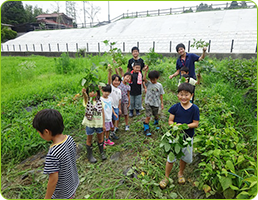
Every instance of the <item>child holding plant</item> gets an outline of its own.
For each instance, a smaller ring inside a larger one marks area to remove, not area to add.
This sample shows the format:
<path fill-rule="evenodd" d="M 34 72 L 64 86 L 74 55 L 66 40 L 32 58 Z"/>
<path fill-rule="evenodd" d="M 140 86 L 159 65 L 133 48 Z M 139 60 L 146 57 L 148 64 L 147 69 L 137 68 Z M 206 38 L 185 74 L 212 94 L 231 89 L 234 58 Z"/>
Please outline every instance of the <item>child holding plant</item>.
<path fill-rule="evenodd" d="M 119 116 L 121 113 L 121 100 L 122 96 L 121 91 L 118 87 L 119 86 L 121 82 L 121 78 L 119 75 L 115 74 L 111 77 L 112 69 L 109 69 L 108 76 L 108 84 L 111 85 L 112 91 L 110 95 L 111 98 L 112 96 L 112 106 L 116 115 L 112 114 L 112 123 L 114 124 L 115 128 L 114 127 L 112 128 L 111 126 L 111 131 L 110 135 L 112 138 L 116 140 L 120 138 L 114 133 L 118 130 L 118 124 Z"/>
<path fill-rule="evenodd" d="M 45 109 L 38 112 L 35 116 L 33 120 L 33 126 L 44 140 L 53 142 L 48 151 L 46 158 L 44 170 L 44 174 L 49 174 L 49 177 L 45 199 L 71 199 L 75 197 L 75 193 L 77 188 L 79 184 L 79 178 L 76 165 L 76 144 L 71 136 L 62 134 L 64 128 L 63 119 L 61 115 L 57 110 L 51 109 Z"/>
<path fill-rule="evenodd" d="M 92 163 L 96 163 L 98 161 L 93 157 L 92 146 L 92 140 L 94 132 L 98 133 L 97 134 L 98 140 L 98 145 L 102 160 L 108 159 L 107 158 L 104 151 L 104 149 L 103 134 L 106 129 L 105 126 L 105 118 L 104 111 L 103 107 L 104 107 L 103 103 L 100 99 L 100 91 L 97 85 L 95 85 L 91 84 L 88 88 L 84 88 L 82 89 L 83 97 L 83 105 L 86 109 L 86 111 L 84 119 L 82 123 L 82 125 L 86 126 L 87 142 L 86 140 L 87 156 L 88 160 Z"/>
<path fill-rule="evenodd" d="M 187 124 L 187 125 L 189 129 L 185 130 L 185 138 L 189 137 L 192 139 L 191 143 L 192 145 L 182 149 L 184 156 L 181 157 L 180 161 L 180 165 L 178 175 L 178 180 L 179 184 L 183 184 L 185 183 L 185 179 L 183 173 L 187 163 L 189 163 L 188 164 L 192 162 L 193 140 L 194 133 L 194 128 L 197 128 L 199 124 L 199 109 L 196 105 L 191 103 L 190 100 L 193 95 L 193 87 L 191 84 L 187 83 L 182 83 L 178 88 L 178 95 L 177 95 L 180 102 L 172 106 L 168 111 L 170 113 L 169 120 L 169 125 L 173 125 L 176 121 L 176 125 Z M 170 160 L 168 156 L 165 169 L 165 178 L 158 183 L 163 190 L 166 187 L 169 182 L 169 175 L 172 169 L 173 165 L 173 164 L 176 160 L 177 159 L 172 160 Z"/>
<path fill-rule="evenodd" d="M 100 98 L 101 100 L 104 104 L 105 123 L 105 127 L 106 129 L 104 133 L 104 134 L 106 138 L 104 142 L 104 146 L 106 145 L 110 145 L 110 146 L 114 145 L 114 142 L 111 141 L 109 137 L 109 133 L 112 127 L 113 129 L 114 127 L 112 121 L 112 113 L 116 116 L 114 117 L 118 117 L 114 110 L 112 106 L 112 97 L 110 97 L 110 94 L 112 90 L 111 85 L 109 85 L 107 84 L 106 86 L 102 87 L 102 97 Z"/>
<path fill-rule="evenodd" d="M 182 82 L 180 81 L 185 79 L 185 82 L 190 83 L 194 88 L 193 92 L 195 92 L 195 86 L 196 84 L 200 84 L 200 76 L 201 78 L 200 74 L 197 74 L 197 81 L 189 76 L 189 68 L 185 66 L 183 66 L 180 70 L 181 79 L 179 81 L 178 87 L 181 83 Z M 192 104 L 194 100 L 194 93 L 193 96 L 190 101 Z"/>
<path fill-rule="evenodd" d="M 163 89 L 162 84 L 158 82 L 159 77 L 160 75 L 158 71 L 154 70 L 149 72 L 148 76 L 150 80 L 149 82 L 146 78 L 146 75 L 149 69 L 147 66 L 143 79 L 146 83 L 147 89 L 145 100 L 146 118 L 144 124 L 144 134 L 147 136 L 151 136 L 150 130 L 149 128 L 149 124 L 151 116 L 153 115 L 155 119 L 154 120 L 154 125 L 158 125 L 159 119 L 158 115 L 159 107 L 161 106 L 162 111 L 164 109 L 163 100 L 163 94 L 165 93 Z"/>
<path fill-rule="evenodd" d="M 122 67 L 117 68 L 119 69 L 120 74 L 123 78 L 121 83 L 118 87 L 121 91 L 122 92 L 121 107 L 121 111 L 125 118 L 125 131 L 129 131 L 128 118 L 128 111 L 130 104 L 130 93 L 131 87 L 127 84 L 130 83 L 132 78 L 132 74 L 129 72 L 127 72 L 124 74 Z M 118 72 L 116 68 L 116 72 L 118 75 Z M 120 116 L 119 117 L 120 119 Z"/>

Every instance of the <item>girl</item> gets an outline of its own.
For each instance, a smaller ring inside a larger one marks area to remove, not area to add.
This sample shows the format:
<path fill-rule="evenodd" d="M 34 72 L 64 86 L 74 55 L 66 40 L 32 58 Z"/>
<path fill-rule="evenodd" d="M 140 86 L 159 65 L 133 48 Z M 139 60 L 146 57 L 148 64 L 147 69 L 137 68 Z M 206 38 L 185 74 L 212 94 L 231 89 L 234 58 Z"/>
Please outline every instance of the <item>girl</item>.
<path fill-rule="evenodd" d="M 106 138 L 104 143 L 104 147 L 106 145 L 110 145 L 110 146 L 114 145 L 114 141 L 113 143 L 109 138 L 109 132 L 111 128 L 114 128 L 112 121 L 112 113 L 116 116 L 114 117 L 118 117 L 114 110 L 112 106 L 112 101 L 113 101 L 112 97 L 109 96 L 112 90 L 111 85 L 108 84 L 104 87 L 102 87 L 102 97 L 100 98 L 101 100 L 104 104 L 105 123 L 105 127 L 106 129 L 104 134 Z"/>
<path fill-rule="evenodd" d="M 116 128 L 111 128 L 111 132 L 110 136 L 114 139 L 119 139 L 115 133 L 117 129 L 118 131 L 118 126 L 119 114 L 121 114 L 121 100 L 122 96 L 121 91 L 118 87 L 119 86 L 121 82 L 121 78 L 119 75 L 115 74 L 111 77 L 112 69 L 110 69 L 108 75 L 108 84 L 111 85 L 112 91 L 110 95 L 112 97 L 113 103 L 112 101 L 112 106 L 117 116 L 116 117 L 113 113 L 112 116 L 112 121 L 115 127 Z"/>
<path fill-rule="evenodd" d="M 88 160 L 92 163 L 96 163 L 97 161 L 93 156 L 92 151 L 93 147 L 92 146 L 92 141 L 93 133 L 95 132 L 97 133 L 98 141 L 98 145 L 100 152 L 102 160 L 108 159 L 107 158 L 104 152 L 103 131 L 105 131 L 105 118 L 104 113 L 103 104 L 100 99 L 100 91 L 96 85 L 90 85 L 90 87 L 86 89 L 84 88 L 82 89 L 83 97 L 83 105 L 86 109 L 86 111 L 85 116 L 83 120 L 82 125 L 86 126 L 87 141 L 86 142 L 87 152 L 87 156 Z"/>

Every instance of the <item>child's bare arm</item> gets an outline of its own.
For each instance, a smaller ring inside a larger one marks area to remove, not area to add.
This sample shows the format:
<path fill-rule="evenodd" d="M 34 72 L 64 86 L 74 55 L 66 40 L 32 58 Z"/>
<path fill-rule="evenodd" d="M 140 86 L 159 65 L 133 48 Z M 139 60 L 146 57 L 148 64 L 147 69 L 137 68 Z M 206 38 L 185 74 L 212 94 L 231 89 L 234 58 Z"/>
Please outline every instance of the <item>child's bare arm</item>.
<path fill-rule="evenodd" d="M 124 75 L 124 72 L 121 66 L 118 68 L 118 69 L 120 73 L 121 77 L 125 76 Z"/>
<path fill-rule="evenodd" d="M 163 111 L 164 107 L 163 100 L 163 95 L 161 93 L 160 97 L 161 103 L 161 108 Z"/>
<path fill-rule="evenodd" d="M 196 84 L 200 84 L 201 74 L 199 72 L 197 75 L 197 80 Z"/>
<path fill-rule="evenodd" d="M 173 124 L 174 122 L 175 115 L 171 114 L 170 113 L 168 124 L 169 122 L 169 125 Z"/>
<path fill-rule="evenodd" d="M 189 129 L 192 128 L 197 128 L 199 124 L 199 121 L 195 120 L 193 120 L 193 122 L 189 124 L 188 125 Z"/>
<path fill-rule="evenodd" d="M 87 105 L 88 100 L 88 96 L 86 92 L 86 89 L 84 88 L 82 89 L 83 97 L 85 105 Z"/>
<path fill-rule="evenodd" d="M 105 122 L 105 118 L 104 109 L 102 107 L 102 111 L 103 123 L 103 132 L 106 131 Z"/>
<path fill-rule="evenodd" d="M 112 69 L 109 69 L 108 72 L 108 84 L 110 85 L 112 81 L 111 79 L 112 77 L 111 78 Z"/>
<path fill-rule="evenodd" d="M 122 113 L 121 108 L 121 98 L 119 101 L 119 108 L 118 106 L 119 110 L 119 115 L 123 114 Z"/>
<path fill-rule="evenodd" d="M 115 116 L 117 119 L 118 117 L 113 108 L 112 106 L 112 112 Z"/>
<path fill-rule="evenodd" d="M 117 75 L 119 75 L 118 68 L 115 68 L 115 71 Z"/>
<path fill-rule="evenodd" d="M 48 185 L 47 186 L 47 190 L 45 195 L 45 199 L 51 199 L 52 196 L 55 190 L 57 182 L 58 182 L 58 172 L 54 173 L 53 173 L 49 175 Z"/>
<path fill-rule="evenodd" d="M 143 77 L 143 81 L 147 82 L 146 75 L 147 77 L 147 73 L 149 69 L 147 65 L 146 64 L 145 72 Z M 144 87 L 145 86 L 144 88 L 146 87 L 144 83 Z"/>
<path fill-rule="evenodd" d="M 130 91 L 127 91 L 128 100 L 128 104 L 127 106 L 129 109 L 130 103 Z"/>

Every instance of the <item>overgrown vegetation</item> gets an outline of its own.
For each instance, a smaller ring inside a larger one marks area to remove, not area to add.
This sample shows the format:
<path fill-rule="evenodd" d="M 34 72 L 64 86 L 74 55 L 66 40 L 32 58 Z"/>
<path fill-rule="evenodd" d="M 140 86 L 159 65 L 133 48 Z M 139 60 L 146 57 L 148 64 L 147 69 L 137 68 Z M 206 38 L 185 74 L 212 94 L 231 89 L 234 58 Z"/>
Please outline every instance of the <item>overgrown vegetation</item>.
<path fill-rule="evenodd" d="M 1 126 L 2 194 L 7 198 L 42 198 L 47 184 L 47 176 L 35 172 L 42 169 L 43 165 L 37 165 L 31 161 L 27 164 L 17 164 L 40 151 L 44 156 L 50 144 L 45 142 L 32 127 L 31 123 L 36 112 L 44 108 L 53 108 L 59 110 L 63 116 L 65 127 L 64 134 L 72 135 L 77 143 L 81 148 L 81 152 L 77 162 L 80 178 L 80 185 L 76 193 L 76 198 L 148 198 L 180 198 L 184 199 L 225 198 L 253 198 L 257 191 L 257 145 L 256 115 L 257 77 L 257 59 L 243 60 L 229 58 L 221 60 L 206 58 L 207 70 L 201 70 L 202 78 L 201 85 L 196 86 L 195 103 L 200 109 L 200 124 L 196 130 L 194 142 L 194 162 L 186 167 L 187 184 L 180 186 L 175 182 L 179 164 L 175 164 L 170 177 L 170 183 L 165 190 L 161 190 L 158 185 L 159 181 L 164 177 L 164 173 L 167 154 L 160 146 L 162 137 L 168 128 L 168 109 L 177 102 L 176 90 L 177 86 L 177 79 L 168 79 L 168 75 L 175 70 L 176 58 L 165 58 L 151 67 L 162 72 L 159 80 L 162 84 L 166 93 L 164 97 L 164 109 L 160 118 L 160 130 L 156 130 L 150 122 L 152 137 L 147 139 L 143 134 L 144 113 L 130 120 L 130 131 L 125 134 L 123 130 L 118 131 L 120 138 L 115 145 L 106 149 L 108 160 L 92 164 L 86 161 L 86 149 L 84 145 L 86 140 L 85 130 L 80 126 L 84 113 L 80 92 L 82 87 L 80 81 L 83 74 L 90 70 L 93 65 L 101 66 L 101 62 L 112 59 L 109 55 L 71 58 L 66 54 L 57 59 L 37 56 L 23 57 L 2 57 L 1 90 L 2 94 L 1 103 Z M 107 71 L 99 70 L 98 74 L 102 81 L 107 83 Z M 122 117 L 120 124 L 122 130 L 125 123 Z M 94 143 L 94 152 L 98 153 L 97 147 Z M 121 68 L 126 69 L 125 63 Z M 129 60 L 131 55 L 125 56 Z"/>

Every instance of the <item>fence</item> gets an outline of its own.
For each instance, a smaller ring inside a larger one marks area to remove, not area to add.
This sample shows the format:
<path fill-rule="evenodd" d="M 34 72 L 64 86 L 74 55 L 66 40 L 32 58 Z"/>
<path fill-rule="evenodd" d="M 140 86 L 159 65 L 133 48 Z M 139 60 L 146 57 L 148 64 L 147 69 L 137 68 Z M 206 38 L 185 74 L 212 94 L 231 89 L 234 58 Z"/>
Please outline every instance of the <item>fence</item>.
<path fill-rule="evenodd" d="M 35 44 L 16 45 L 15 44 L 11 45 L 3 45 L 2 43 L 1 48 L 2 52 L 56 52 L 78 52 L 81 50 L 85 50 L 85 52 L 105 52 L 112 48 L 107 46 L 102 43 L 99 42 L 94 45 L 90 46 L 89 42 L 79 47 L 79 43 L 66 43 L 58 44 L 60 43 L 52 44 L 39 44 L 35 45 Z M 117 46 L 116 47 L 121 49 L 121 51 L 125 53 L 130 52 L 132 46 L 137 46 L 139 49 L 140 45 L 140 42 L 136 42 L 135 44 L 131 44 L 127 46 L 130 48 L 126 48 L 126 43 L 124 42 L 120 42 L 120 46 L 115 45 Z M 161 51 L 165 53 L 170 53 L 175 52 L 174 48 L 172 48 L 173 41 L 169 41 L 167 45 L 167 50 Z M 233 38 L 231 41 L 231 45 L 227 48 L 225 48 L 229 50 L 223 53 L 234 53 L 234 47 L 235 41 Z M 195 48 L 191 48 L 191 41 L 189 40 L 186 47 L 187 52 L 191 52 L 191 50 L 197 51 L 196 50 Z M 150 50 L 148 49 L 153 48 L 155 52 L 157 46 L 157 42 L 153 41 L 151 46 L 150 44 L 147 49 L 146 47 L 145 49 Z M 210 40 L 209 39 L 209 44 L 207 48 L 207 52 L 211 52 L 212 41 Z M 251 53 L 257 53 L 257 44 L 256 42 L 256 46 Z M 148 52 L 146 50 L 144 51 L 140 51 L 146 53 Z M 214 51 L 213 53 L 219 53 L 215 51 Z"/>
<path fill-rule="evenodd" d="M 184 7 L 174 8 L 163 9 L 153 10 L 141 11 L 126 13 L 124 13 L 114 18 L 109 21 L 97 22 L 88 23 L 84 24 L 85 23 L 79 23 L 77 24 L 77 28 L 97 27 L 108 24 L 109 23 L 115 22 L 122 19 L 131 18 L 145 17 L 156 16 L 169 15 L 182 13 L 193 12 L 197 12 L 208 11 L 217 10 L 234 9 L 253 8 L 257 7 L 254 3 L 250 2 L 246 2 L 246 5 L 242 5 L 237 7 L 230 7 L 232 6 L 228 4 L 230 3 L 216 4 L 212 4 L 208 7 L 204 6 L 203 7 L 197 6 Z"/>

